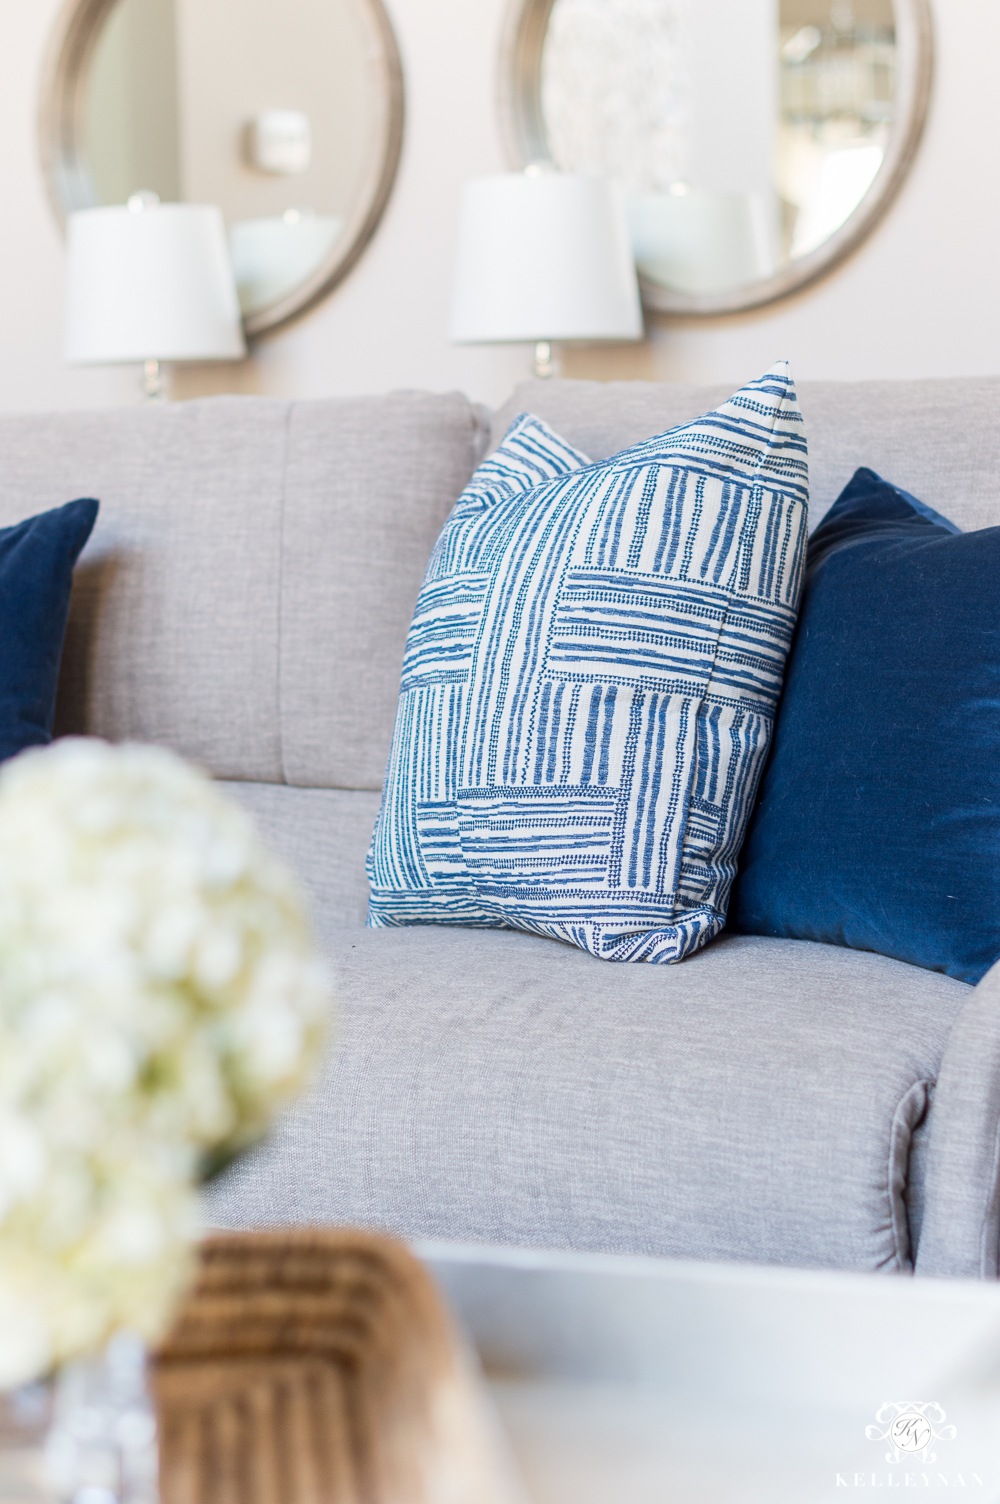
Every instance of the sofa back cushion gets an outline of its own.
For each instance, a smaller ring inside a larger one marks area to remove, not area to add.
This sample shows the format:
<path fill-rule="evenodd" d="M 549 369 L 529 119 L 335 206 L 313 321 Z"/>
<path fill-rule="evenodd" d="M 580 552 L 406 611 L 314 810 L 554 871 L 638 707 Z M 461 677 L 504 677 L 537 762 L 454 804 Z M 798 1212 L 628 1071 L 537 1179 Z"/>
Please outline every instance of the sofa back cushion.
<path fill-rule="evenodd" d="M 453 503 L 486 449 L 484 414 L 461 396 L 402 393 L 384 397 L 303 402 L 227 397 L 154 407 L 0 418 L 0 528 L 86 492 L 101 499 L 100 519 L 76 570 L 55 730 L 166 744 L 221 777 L 312 786 L 379 789 L 393 726 L 403 646 L 429 551 Z"/>
<path fill-rule="evenodd" d="M 462 395 L 403 394 L 294 403 L 269 398 L 225 397 L 158 407 L 0 417 L 0 528 L 86 493 L 102 501 L 98 523 L 76 569 L 55 729 L 166 743 L 222 777 L 313 787 L 380 789 L 390 744 L 404 643 L 428 556 L 451 506 L 488 447 L 485 414 Z M 817 522 L 859 464 L 886 474 L 967 530 L 1000 523 L 1000 377 L 896 383 L 806 383 L 798 389 L 810 436 L 811 520 Z M 596 460 L 703 412 L 729 397 L 732 387 L 550 381 L 522 384 L 495 419 L 495 442 L 520 410 L 532 410 Z"/>
<path fill-rule="evenodd" d="M 918 497 L 966 531 L 1000 524 L 1000 376 L 907 381 L 837 382 L 795 382 L 809 440 L 810 526 L 816 526 L 858 467 L 867 466 Z M 497 444 L 515 414 L 530 410 L 553 426 L 566 440 L 598 460 L 671 426 L 690 421 L 725 400 L 738 384 L 708 387 L 631 382 L 609 383 L 553 380 L 523 382 L 495 416 L 492 442 Z"/>

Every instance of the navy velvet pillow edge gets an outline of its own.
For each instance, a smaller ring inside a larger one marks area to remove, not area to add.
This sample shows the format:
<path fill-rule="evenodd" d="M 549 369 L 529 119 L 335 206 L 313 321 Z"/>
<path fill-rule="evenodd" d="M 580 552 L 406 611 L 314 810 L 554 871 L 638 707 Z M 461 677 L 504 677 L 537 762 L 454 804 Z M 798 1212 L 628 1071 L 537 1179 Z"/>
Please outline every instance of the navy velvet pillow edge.
<path fill-rule="evenodd" d="M 1000 527 L 964 534 L 954 523 L 868 470 L 858 470 L 810 540 L 805 590 L 769 759 L 743 847 L 729 910 L 729 931 L 825 942 L 880 953 L 975 984 L 1000 953 L 1000 730 L 1000 714 L 1000 666 Z"/>
<path fill-rule="evenodd" d="M 8 758 L 30 746 L 47 744 L 52 738 L 56 695 L 75 564 L 94 527 L 100 504 L 93 498 L 79 498 L 0 531 L 0 761 Z"/>

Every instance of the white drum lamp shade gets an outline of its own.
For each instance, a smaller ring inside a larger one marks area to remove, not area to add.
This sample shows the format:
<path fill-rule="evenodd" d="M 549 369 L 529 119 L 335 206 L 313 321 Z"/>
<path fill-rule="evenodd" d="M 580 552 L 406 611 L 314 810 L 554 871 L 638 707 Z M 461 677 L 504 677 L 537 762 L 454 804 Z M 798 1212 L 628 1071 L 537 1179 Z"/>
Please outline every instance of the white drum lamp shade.
<path fill-rule="evenodd" d="M 156 203 L 138 207 L 112 206 L 77 211 L 69 216 L 65 356 L 70 364 L 87 364 L 165 361 L 233 360 L 242 358 L 246 352 L 236 288 L 222 213 L 216 206 Z"/>
<path fill-rule="evenodd" d="M 637 281 L 624 210 L 611 184 L 604 179 L 548 172 L 483 177 L 467 183 L 462 200 L 450 334 L 453 342 L 468 343 L 640 339 L 643 331 Z"/>

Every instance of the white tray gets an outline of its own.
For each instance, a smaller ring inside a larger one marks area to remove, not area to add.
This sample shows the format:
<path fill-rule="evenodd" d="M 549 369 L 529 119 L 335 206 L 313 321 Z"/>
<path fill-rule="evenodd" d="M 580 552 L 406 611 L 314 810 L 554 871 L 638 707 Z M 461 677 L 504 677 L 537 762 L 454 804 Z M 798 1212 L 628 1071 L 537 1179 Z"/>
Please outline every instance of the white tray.
<path fill-rule="evenodd" d="M 855 1496 L 861 1488 L 979 1499 L 984 1504 L 1000 1501 L 1000 1285 L 973 1282 L 581 1255 L 550 1254 L 426 1243 L 413 1245 L 429 1264 L 473 1339 L 533 1504 L 811 1504 Z M 925 1415 L 940 1436 L 922 1456 L 877 1439 L 907 1402 L 942 1407 Z"/>

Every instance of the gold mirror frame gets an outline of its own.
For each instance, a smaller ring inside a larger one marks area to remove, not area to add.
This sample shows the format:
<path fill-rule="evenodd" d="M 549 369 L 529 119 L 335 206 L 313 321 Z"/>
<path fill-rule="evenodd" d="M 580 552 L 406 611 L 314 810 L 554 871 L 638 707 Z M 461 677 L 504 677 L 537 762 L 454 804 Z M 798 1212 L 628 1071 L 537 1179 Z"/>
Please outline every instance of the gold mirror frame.
<path fill-rule="evenodd" d="M 252 338 L 277 330 L 316 306 L 346 277 L 371 241 L 387 204 L 399 165 L 404 127 L 404 86 L 401 60 L 396 38 L 382 0 L 352 0 L 367 34 L 370 63 L 377 95 L 376 146 L 365 182 L 342 233 L 327 259 L 297 288 L 266 308 L 244 316 L 246 337 Z M 42 170 L 52 207 L 63 228 L 69 212 L 94 205 L 84 154 L 82 126 L 89 68 L 102 26 L 118 0 L 67 0 L 53 30 L 42 74 L 39 134 Z"/>
<path fill-rule="evenodd" d="M 933 30 L 929 0 L 893 0 L 899 63 L 895 118 L 883 161 L 867 192 L 842 226 L 820 246 L 765 279 L 720 293 L 699 294 L 674 291 L 640 276 L 642 303 L 649 310 L 675 314 L 709 316 L 741 312 L 777 301 L 799 291 L 823 277 L 848 258 L 883 218 L 903 183 L 920 142 L 928 110 L 933 76 Z M 556 0 L 512 0 L 506 17 L 501 47 L 499 89 L 500 111 L 506 153 L 511 166 L 518 170 L 534 163 L 552 163 L 541 103 L 542 56 L 549 20 Z"/>

